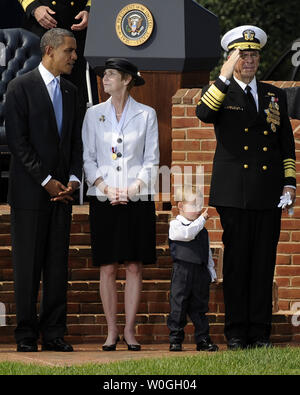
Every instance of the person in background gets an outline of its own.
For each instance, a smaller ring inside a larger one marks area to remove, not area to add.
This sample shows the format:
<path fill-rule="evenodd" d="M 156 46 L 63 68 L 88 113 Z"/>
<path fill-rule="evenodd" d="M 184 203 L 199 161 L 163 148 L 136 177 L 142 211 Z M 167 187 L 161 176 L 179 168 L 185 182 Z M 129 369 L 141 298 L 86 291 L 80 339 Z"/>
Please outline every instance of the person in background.
<path fill-rule="evenodd" d="M 144 81 L 135 65 L 122 58 L 111 58 L 106 61 L 104 69 L 103 80 L 104 91 L 111 96 L 108 100 L 88 109 L 84 120 L 82 134 L 84 150 L 84 170 L 88 187 L 87 193 L 90 198 L 90 217 L 93 264 L 100 267 L 100 293 L 108 327 L 108 336 L 102 348 L 106 351 L 114 351 L 119 337 L 117 322 L 117 299 L 116 276 L 119 263 L 125 263 L 126 273 L 125 300 L 125 309 L 126 321 L 124 331 L 124 338 L 129 350 L 138 351 L 141 347 L 135 338 L 135 322 L 142 286 L 142 266 L 156 262 L 156 226 L 155 205 L 153 199 L 155 192 L 155 183 L 159 157 L 158 124 L 155 110 L 134 100 L 130 95 L 130 90 L 135 86 L 143 85 Z"/>
<path fill-rule="evenodd" d="M 272 85 L 257 81 L 256 76 L 260 61 L 260 52 L 267 40 L 266 32 L 255 26 L 245 25 L 231 30 L 224 35 L 221 42 L 222 47 L 228 54 L 227 60 L 222 67 L 220 75 L 210 87 L 205 87 L 196 109 L 197 117 L 205 122 L 214 124 L 217 144 L 213 165 L 209 204 L 217 208 L 223 229 L 224 256 L 223 271 L 223 284 L 225 308 L 225 332 L 228 348 L 234 350 L 247 347 L 271 347 L 270 338 L 272 314 L 272 289 L 277 247 L 280 231 L 282 210 L 279 206 L 283 205 L 289 210 L 295 202 L 296 188 L 295 147 L 292 128 L 288 117 L 286 96 L 284 91 Z"/>
<path fill-rule="evenodd" d="M 1 0 L 0 5 L 0 29 L 14 28 L 18 28 L 21 27 L 23 19 L 23 10 L 21 6 L 18 1 L 19 0 Z"/>
<path fill-rule="evenodd" d="M 216 275 L 211 251 L 209 245 L 209 239 L 207 230 L 204 226 L 206 221 L 209 217 L 207 209 L 200 215 L 202 208 L 203 198 L 195 187 L 184 186 L 183 188 L 177 190 L 176 197 L 178 204 L 179 214 L 175 219 L 170 222 L 169 235 L 170 252 L 173 260 L 173 266 L 170 299 L 170 313 L 167 322 L 170 332 L 170 351 L 181 351 L 184 338 L 184 328 L 187 322 L 187 314 L 191 319 L 195 328 L 195 337 L 196 349 L 199 351 L 218 351 L 218 346 L 212 343 L 209 334 L 209 326 L 206 314 L 208 310 L 209 294 L 209 284 L 216 280 Z"/>
<path fill-rule="evenodd" d="M 37 352 L 37 340 L 42 334 L 42 350 L 55 351 L 72 351 L 73 347 L 64 340 L 66 327 L 69 236 L 71 220 L 73 194 L 80 184 L 82 173 L 82 145 L 78 112 L 77 88 L 71 83 L 60 76 L 70 73 L 77 58 L 76 51 L 76 41 L 72 33 L 66 30 L 56 28 L 48 31 L 41 39 L 42 62 L 36 69 L 14 79 L 8 85 L 5 114 L 6 129 L 8 146 L 11 152 L 11 163 L 9 181 L 9 193 L 8 200 L 11 207 L 11 228 L 17 324 L 15 335 L 18 352 Z M 37 316 L 36 306 L 41 276 L 43 285 L 39 319 Z"/>

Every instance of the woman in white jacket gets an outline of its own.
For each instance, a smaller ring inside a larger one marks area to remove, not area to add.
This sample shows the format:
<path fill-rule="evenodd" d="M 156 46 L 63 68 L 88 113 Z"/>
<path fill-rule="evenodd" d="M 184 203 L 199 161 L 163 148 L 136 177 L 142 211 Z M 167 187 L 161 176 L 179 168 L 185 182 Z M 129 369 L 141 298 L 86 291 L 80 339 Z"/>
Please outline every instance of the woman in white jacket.
<path fill-rule="evenodd" d="M 120 58 L 111 58 L 106 61 L 103 76 L 104 91 L 112 96 L 105 102 L 94 106 L 87 110 L 83 126 L 84 168 L 88 189 L 87 194 L 90 198 L 90 217 L 93 264 L 100 267 L 100 293 L 108 328 L 107 338 L 102 348 L 106 351 L 114 351 L 119 338 L 116 315 L 117 311 L 117 299 L 116 274 L 119 263 L 124 263 L 126 268 L 125 309 L 126 320 L 124 331 L 124 338 L 129 350 L 138 351 L 141 347 L 135 338 L 135 322 L 142 286 L 142 265 L 155 262 L 155 206 L 153 201 L 159 157 L 158 129 L 156 113 L 152 108 L 137 102 L 130 96 L 129 91 L 134 86 L 144 85 L 144 81 L 135 66 L 126 59 Z"/>

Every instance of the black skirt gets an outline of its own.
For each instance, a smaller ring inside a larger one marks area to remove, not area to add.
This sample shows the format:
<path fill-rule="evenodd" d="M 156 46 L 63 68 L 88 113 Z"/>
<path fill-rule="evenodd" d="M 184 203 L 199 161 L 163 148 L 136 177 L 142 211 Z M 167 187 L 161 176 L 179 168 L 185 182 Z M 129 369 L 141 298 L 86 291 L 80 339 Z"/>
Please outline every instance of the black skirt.
<path fill-rule="evenodd" d="M 98 266 L 115 262 L 124 263 L 124 261 L 139 261 L 145 264 L 153 264 L 156 260 L 156 226 L 155 203 L 151 200 L 145 201 L 130 202 L 126 205 L 120 205 L 112 206 L 108 200 L 103 202 L 94 197 L 90 197 L 90 214 L 91 242 L 93 262 L 93 266 Z"/>

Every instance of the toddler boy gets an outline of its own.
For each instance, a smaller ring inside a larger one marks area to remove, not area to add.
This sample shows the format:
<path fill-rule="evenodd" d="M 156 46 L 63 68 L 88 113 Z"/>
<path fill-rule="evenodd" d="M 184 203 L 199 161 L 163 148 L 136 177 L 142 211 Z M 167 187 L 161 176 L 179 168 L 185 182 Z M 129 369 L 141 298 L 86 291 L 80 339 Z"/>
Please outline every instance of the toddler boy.
<path fill-rule="evenodd" d="M 170 312 L 167 323 L 170 333 L 170 351 L 181 351 L 184 338 L 184 328 L 187 323 L 187 314 L 191 319 L 195 328 L 195 340 L 198 351 L 218 351 L 218 346 L 212 343 L 209 334 L 209 326 L 206 314 L 208 310 L 209 292 L 209 286 L 211 281 L 215 281 L 216 277 L 211 251 L 209 245 L 208 233 L 204 226 L 206 221 L 209 217 L 207 208 L 202 215 L 200 215 L 203 199 L 194 186 L 189 188 L 185 187 L 178 191 L 176 199 L 178 203 L 179 214 L 176 219 L 170 222 L 169 237 L 170 252 L 173 259 L 173 268 L 171 284 L 170 303 Z"/>

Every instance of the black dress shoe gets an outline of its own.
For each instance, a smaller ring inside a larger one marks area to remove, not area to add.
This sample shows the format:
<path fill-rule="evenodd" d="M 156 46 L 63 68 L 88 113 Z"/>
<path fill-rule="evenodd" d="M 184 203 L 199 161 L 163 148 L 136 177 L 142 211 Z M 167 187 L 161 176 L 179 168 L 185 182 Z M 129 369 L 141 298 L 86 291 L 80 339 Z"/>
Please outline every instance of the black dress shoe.
<path fill-rule="evenodd" d="M 73 347 L 71 345 L 64 341 L 64 339 L 59 337 L 47 342 L 43 343 L 42 346 L 42 351 L 48 351 L 67 352 L 71 352 L 73 351 Z"/>
<path fill-rule="evenodd" d="M 103 345 L 102 348 L 103 351 L 114 351 L 116 350 L 116 346 L 118 342 L 119 340 L 120 342 L 120 340 L 119 336 L 118 336 L 114 344 L 108 345 Z"/>
<path fill-rule="evenodd" d="M 219 348 L 216 344 L 212 343 L 210 338 L 206 339 L 204 339 L 197 343 L 197 348 L 196 346 L 197 351 L 204 351 L 211 352 L 215 352 L 219 350 Z"/>
<path fill-rule="evenodd" d="M 170 343 L 169 350 L 170 351 L 175 352 L 182 351 L 182 344 L 180 343 Z"/>
<path fill-rule="evenodd" d="M 253 348 L 272 348 L 273 346 L 271 342 L 267 339 L 259 339 L 257 340 L 252 343 L 251 343 L 250 347 Z"/>
<path fill-rule="evenodd" d="M 37 352 L 38 350 L 37 343 L 36 339 L 31 338 L 27 338 L 22 340 L 17 343 L 17 351 L 20 352 Z"/>
<path fill-rule="evenodd" d="M 240 338 L 232 338 L 228 340 L 227 346 L 229 350 L 234 350 L 232 351 L 238 350 L 245 349 L 247 346 L 244 340 Z"/>
<path fill-rule="evenodd" d="M 125 338 L 124 337 L 124 342 L 125 342 L 127 346 L 129 351 L 140 351 L 141 349 L 141 345 L 137 344 L 128 344 Z"/>

